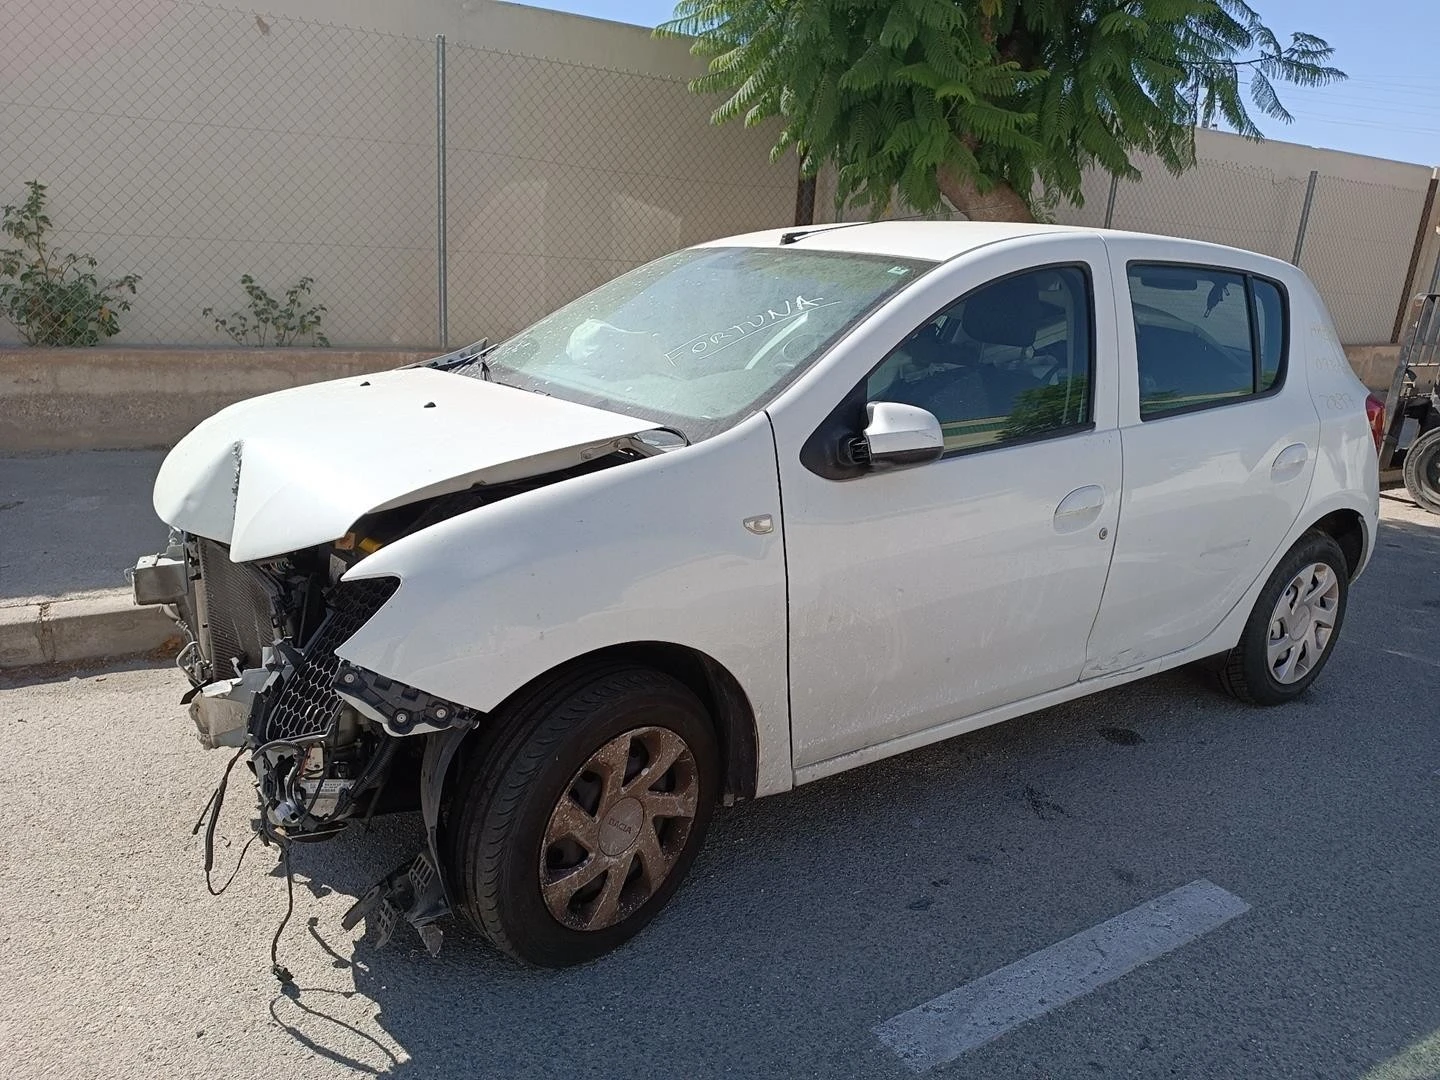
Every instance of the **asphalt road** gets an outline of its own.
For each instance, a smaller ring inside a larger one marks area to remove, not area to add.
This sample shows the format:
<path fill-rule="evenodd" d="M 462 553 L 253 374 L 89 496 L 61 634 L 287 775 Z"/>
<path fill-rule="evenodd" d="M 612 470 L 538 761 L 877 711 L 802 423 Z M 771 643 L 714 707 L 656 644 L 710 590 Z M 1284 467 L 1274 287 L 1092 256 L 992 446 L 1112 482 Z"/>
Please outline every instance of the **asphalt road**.
<path fill-rule="evenodd" d="M 1357 589 L 1331 666 L 1303 702 L 1270 711 L 1237 706 L 1185 671 L 1082 700 L 722 813 L 688 885 L 639 940 L 600 963 L 560 973 L 520 970 L 460 930 L 433 961 L 409 934 L 382 952 L 338 925 L 351 898 L 420 842 L 414 817 L 297 852 L 297 910 L 280 950 L 302 990 L 286 997 L 269 973 L 268 946 L 286 898 L 273 853 L 256 846 L 229 892 L 207 896 L 191 827 L 225 761 L 199 748 L 177 703 L 184 680 L 157 666 L 0 681 L 0 1038 L 8 1077 L 320 1077 L 373 1074 L 413 1077 L 911 1077 L 872 1029 L 889 1018 L 1200 878 L 1242 899 L 1250 909 L 1171 952 L 926 1074 L 931 1077 L 1334 1077 L 1403 1080 L 1440 1076 L 1440 702 L 1440 522 L 1389 496 L 1377 557 Z M 220 866 L 228 873 L 246 830 L 249 786 L 234 784 Z"/>
<path fill-rule="evenodd" d="M 150 554 L 165 547 L 167 529 L 152 512 L 150 495 L 164 451 L 83 451 L 79 452 L 0 456 L 0 606 L 128 590 L 124 572 L 140 554 Z"/>

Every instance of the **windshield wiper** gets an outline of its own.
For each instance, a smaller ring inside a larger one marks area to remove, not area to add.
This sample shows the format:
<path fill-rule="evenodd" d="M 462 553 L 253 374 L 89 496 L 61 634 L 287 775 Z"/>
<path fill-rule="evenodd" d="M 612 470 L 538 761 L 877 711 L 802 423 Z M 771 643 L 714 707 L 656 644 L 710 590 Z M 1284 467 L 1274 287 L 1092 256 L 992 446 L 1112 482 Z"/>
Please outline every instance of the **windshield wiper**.
<path fill-rule="evenodd" d="M 477 342 L 441 356 L 410 365 L 412 367 L 427 367 L 434 370 L 445 371 L 453 371 L 478 361 L 478 365 L 481 377 L 484 381 L 505 386 L 541 396 L 554 396 L 546 391 L 501 380 L 495 378 L 495 368 L 484 358 L 496 349 L 504 342 L 489 344 L 486 338 Z"/>
<path fill-rule="evenodd" d="M 449 370 L 466 365 L 496 349 L 500 343 L 490 344 L 486 338 L 449 353 L 425 361 L 418 365 L 438 370 Z M 482 372 L 489 381 L 489 366 L 482 360 Z"/>

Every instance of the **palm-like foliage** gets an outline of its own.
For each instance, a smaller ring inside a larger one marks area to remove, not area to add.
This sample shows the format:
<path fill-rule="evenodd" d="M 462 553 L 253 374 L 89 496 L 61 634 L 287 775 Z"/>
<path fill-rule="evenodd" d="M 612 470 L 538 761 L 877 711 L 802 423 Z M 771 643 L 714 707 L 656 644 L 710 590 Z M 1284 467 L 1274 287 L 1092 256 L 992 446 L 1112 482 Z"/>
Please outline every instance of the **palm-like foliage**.
<path fill-rule="evenodd" d="M 811 174 L 828 161 L 838 167 L 839 195 L 883 210 L 896 192 L 918 209 L 932 209 L 943 191 L 957 205 L 993 189 L 1079 200 L 1082 172 L 1093 163 L 1119 176 L 1134 176 L 1133 156 L 1150 152 L 1177 174 L 1194 163 L 1194 127 L 1219 118 L 1242 135 L 1260 137 L 1250 110 L 1285 122 L 1290 119 L 1273 88 L 1276 81 L 1316 87 L 1345 77 L 1328 62 L 1334 50 L 1316 36 L 1296 32 L 1285 46 L 1244 0 L 680 0 L 674 18 L 657 32 L 695 37 L 693 52 L 709 58 L 709 72 L 692 83 L 694 91 L 728 95 L 712 115 L 716 123 L 739 118 L 749 125 L 779 116 L 782 126 L 773 157 L 795 147 Z"/>

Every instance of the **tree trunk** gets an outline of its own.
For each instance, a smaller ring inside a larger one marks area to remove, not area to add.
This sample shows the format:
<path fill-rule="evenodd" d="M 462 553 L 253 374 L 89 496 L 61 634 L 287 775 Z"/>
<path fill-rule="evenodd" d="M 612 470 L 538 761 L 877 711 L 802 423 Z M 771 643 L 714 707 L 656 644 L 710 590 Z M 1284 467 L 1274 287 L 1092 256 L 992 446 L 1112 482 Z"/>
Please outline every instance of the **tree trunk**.
<path fill-rule="evenodd" d="M 814 224 L 814 219 L 817 188 L 817 178 L 801 176 L 797 182 L 797 186 L 794 222 L 795 226 L 808 226 Z"/>
<path fill-rule="evenodd" d="M 1031 222 L 1035 220 L 1025 200 L 1007 184 L 1001 183 L 982 193 L 974 181 L 946 167 L 941 167 L 936 175 L 939 189 L 954 207 L 972 220 L 985 221 Z"/>

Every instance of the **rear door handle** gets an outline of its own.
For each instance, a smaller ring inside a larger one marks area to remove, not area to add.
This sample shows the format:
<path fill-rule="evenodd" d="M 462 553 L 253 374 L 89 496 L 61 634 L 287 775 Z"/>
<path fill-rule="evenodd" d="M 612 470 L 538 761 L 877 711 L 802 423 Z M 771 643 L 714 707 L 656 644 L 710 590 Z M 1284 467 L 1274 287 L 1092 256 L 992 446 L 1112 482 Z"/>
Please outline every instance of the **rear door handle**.
<path fill-rule="evenodd" d="M 1272 465 L 1271 471 L 1272 481 L 1276 483 L 1283 483 L 1294 479 L 1301 475 L 1308 460 L 1308 447 L 1301 442 L 1286 447 L 1278 453 Z"/>
<path fill-rule="evenodd" d="M 1105 506 L 1105 490 L 1099 485 L 1088 485 L 1070 492 L 1059 504 L 1054 513 L 1054 527 L 1057 532 L 1062 534 L 1074 532 L 1087 528 L 1099 518 Z"/>

